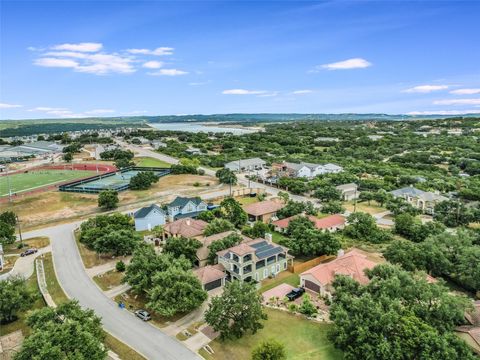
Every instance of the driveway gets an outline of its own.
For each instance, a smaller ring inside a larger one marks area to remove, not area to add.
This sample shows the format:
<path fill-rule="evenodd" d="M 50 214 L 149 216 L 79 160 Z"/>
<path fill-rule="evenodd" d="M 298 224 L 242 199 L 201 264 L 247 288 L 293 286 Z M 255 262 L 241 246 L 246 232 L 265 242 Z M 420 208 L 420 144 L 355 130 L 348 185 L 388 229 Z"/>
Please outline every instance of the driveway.
<path fill-rule="evenodd" d="M 38 249 L 37 253 L 27 256 L 23 257 L 19 257 L 15 263 L 13 269 L 10 271 L 1 275 L 0 276 L 0 281 L 8 279 L 11 276 L 21 276 L 27 279 L 33 274 L 34 270 L 34 260 L 39 256 L 43 254 L 51 251 L 51 245 Z"/>
<path fill-rule="evenodd" d="M 138 319 L 132 314 L 125 310 L 120 310 L 115 302 L 109 299 L 92 281 L 85 272 L 72 232 L 79 223 L 70 223 L 33 231 L 25 234 L 24 238 L 32 237 L 41 235 L 50 237 L 55 268 L 58 279 L 66 294 L 71 298 L 77 299 L 83 307 L 93 309 L 102 319 L 103 327 L 110 333 L 136 350 L 148 359 L 179 360 L 201 359 L 198 355 L 188 349 L 177 340 L 168 336 L 155 327 Z"/>

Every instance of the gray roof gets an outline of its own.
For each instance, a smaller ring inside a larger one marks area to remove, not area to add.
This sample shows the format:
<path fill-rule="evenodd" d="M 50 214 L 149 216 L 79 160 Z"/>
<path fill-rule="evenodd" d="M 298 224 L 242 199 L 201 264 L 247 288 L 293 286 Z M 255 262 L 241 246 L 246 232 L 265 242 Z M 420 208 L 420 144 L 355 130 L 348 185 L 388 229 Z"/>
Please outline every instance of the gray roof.
<path fill-rule="evenodd" d="M 271 243 L 267 241 L 262 241 L 260 242 L 248 245 L 255 249 L 255 254 L 258 259 L 264 259 L 277 254 L 282 253 L 284 252 L 284 248 L 278 245 Z"/>
<path fill-rule="evenodd" d="M 165 214 L 165 213 L 158 205 L 154 204 L 151 205 L 147 207 L 144 207 L 140 209 L 134 213 L 134 218 L 137 219 L 141 219 L 147 217 L 150 213 L 151 211 L 156 210 L 157 210 L 162 213 Z"/>
<path fill-rule="evenodd" d="M 183 197 L 177 196 L 171 203 L 166 206 L 171 207 L 183 207 L 189 203 L 190 201 L 194 203 L 194 204 L 198 206 L 199 204 L 203 202 L 201 198 L 199 197 Z"/>
<path fill-rule="evenodd" d="M 259 158 L 250 158 L 248 159 L 242 159 L 231 161 L 225 164 L 225 166 L 230 165 L 232 165 L 237 166 L 240 162 L 240 166 L 260 165 L 263 165 L 267 163 L 263 160 Z"/>
<path fill-rule="evenodd" d="M 346 183 L 348 184 L 344 184 L 336 186 L 336 189 L 341 190 L 353 190 L 357 188 L 358 186 L 357 184 L 353 183 Z"/>
<path fill-rule="evenodd" d="M 436 193 L 432 192 L 428 192 L 418 189 L 414 187 L 410 186 L 411 187 L 406 187 L 392 191 L 391 190 L 391 195 L 404 197 L 405 196 L 416 197 L 421 199 L 425 201 L 443 201 L 448 200 L 446 197 Z"/>

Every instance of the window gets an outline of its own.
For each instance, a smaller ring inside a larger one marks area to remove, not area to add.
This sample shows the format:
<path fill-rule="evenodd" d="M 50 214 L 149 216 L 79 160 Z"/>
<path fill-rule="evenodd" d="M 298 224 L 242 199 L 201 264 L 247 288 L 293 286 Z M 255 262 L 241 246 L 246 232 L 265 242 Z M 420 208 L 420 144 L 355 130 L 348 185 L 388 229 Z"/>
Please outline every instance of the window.
<path fill-rule="evenodd" d="M 287 269 L 287 262 L 284 262 L 284 269 Z"/>
<path fill-rule="evenodd" d="M 263 273 L 263 277 L 264 279 L 268 277 L 268 268 L 265 268 Z"/>

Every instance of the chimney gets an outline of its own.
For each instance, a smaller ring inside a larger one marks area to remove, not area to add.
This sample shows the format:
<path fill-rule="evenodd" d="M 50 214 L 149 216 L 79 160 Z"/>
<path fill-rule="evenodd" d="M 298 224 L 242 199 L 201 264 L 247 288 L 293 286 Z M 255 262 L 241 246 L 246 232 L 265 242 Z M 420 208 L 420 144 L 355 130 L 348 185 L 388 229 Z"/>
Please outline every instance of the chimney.
<path fill-rule="evenodd" d="M 186 221 L 187 226 L 190 226 L 191 224 L 191 219 L 189 218 L 187 218 Z"/>
<path fill-rule="evenodd" d="M 337 255 L 337 257 L 342 257 L 344 255 L 344 251 L 345 250 L 342 249 L 338 250 Z"/>

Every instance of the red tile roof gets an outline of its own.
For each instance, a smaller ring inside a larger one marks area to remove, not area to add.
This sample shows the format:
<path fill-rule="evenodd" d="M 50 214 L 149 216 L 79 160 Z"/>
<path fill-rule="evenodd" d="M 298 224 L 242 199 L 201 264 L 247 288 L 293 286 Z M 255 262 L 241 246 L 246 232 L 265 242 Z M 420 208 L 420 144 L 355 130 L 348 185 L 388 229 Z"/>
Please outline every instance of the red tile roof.
<path fill-rule="evenodd" d="M 202 235 L 205 228 L 208 224 L 207 222 L 201 220 L 197 220 L 189 218 L 183 218 L 170 223 L 164 226 L 164 230 L 169 233 L 173 235 L 183 236 L 188 238 L 190 237 L 194 237 Z"/>
<path fill-rule="evenodd" d="M 255 216 L 259 216 L 267 214 L 274 213 L 279 210 L 283 208 L 285 204 L 279 201 L 271 200 L 266 200 L 268 201 L 263 201 L 246 205 L 242 208 L 247 212 L 245 213 Z"/>
<path fill-rule="evenodd" d="M 370 281 L 364 273 L 364 270 L 373 268 L 378 264 L 367 259 L 366 255 L 362 254 L 355 249 L 354 249 L 330 262 L 318 265 L 302 273 L 301 276 L 308 274 L 312 276 L 321 284 L 325 286 L 332 283 L 336 275 L 348 275 L 361 284 L 365 284 Z"/>
<path fill-rule="evenodd" d="M 328 229 L 332 227 L 336 227 L 344 225 L 346 221 L 345 217 L 339 214 L 335 214 L 322 218 L 318 218 L 309 214 L 308 219 L 312 221 L 317 229 Z M 273 225 L 283 229 L 288 227 L 290 221 L 294 219 L 300 215 L 296 215 L 290 217 L 273 222 Z"/>
<path fill-rule="evenodd" d="M 210 265 L 200 268 L 194 270 L 194 273 L 203 285 L 225 277 L 226 275 L 224 271 L 224 269 L 222 265 Z"/>

